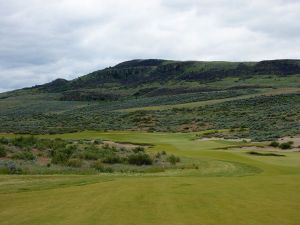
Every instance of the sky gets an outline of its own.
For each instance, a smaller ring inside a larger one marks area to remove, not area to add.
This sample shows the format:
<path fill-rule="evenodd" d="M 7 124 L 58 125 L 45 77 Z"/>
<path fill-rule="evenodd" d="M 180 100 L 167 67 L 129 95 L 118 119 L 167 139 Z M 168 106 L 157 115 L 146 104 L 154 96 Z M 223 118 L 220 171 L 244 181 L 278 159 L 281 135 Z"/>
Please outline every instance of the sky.
<path fill-rule="evenodd" d="M 300 0 L 128 0 L 10 0 L 0 0 L 0 92 L 41 84 L 60 78 L 71 79 L 127 60 L 153 58 L 180 60 L 216 60 L 239 61 L 256 61 L 268 59 L 300 58 Z"/>

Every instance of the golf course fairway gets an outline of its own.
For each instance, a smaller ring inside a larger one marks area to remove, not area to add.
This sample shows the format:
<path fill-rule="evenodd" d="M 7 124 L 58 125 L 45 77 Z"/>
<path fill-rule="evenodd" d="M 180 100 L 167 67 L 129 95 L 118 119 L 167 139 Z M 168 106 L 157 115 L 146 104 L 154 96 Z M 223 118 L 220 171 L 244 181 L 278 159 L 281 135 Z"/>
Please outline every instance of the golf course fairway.
<path fill-rule="evenodd" d="M 300 224 L 300 152 L 284 152 L 285 157 L 248 155 L 245 150 L 225 150 L 229 146 L 239 146 L 243 142 L 233 142 L 221 140 L 214 140 L 198 141 L 194 133 L 154 133 L 132 132 L 87 132 L 57 135 L 48 135 L 42 136 L 47 138 L 82 139 L 98 139 L 120 142 L 151 144 L 147 151 L 154 152 L 161 150 L 180 156 L 185 162 L 191 160 L 197 164 L 198 168 L 170 170 L 158 173 L 119 173 L 92 175 L 0 175 L 0 225 L 295 225 Z M 13 135 L 2 134 L 8 137 Z"/>

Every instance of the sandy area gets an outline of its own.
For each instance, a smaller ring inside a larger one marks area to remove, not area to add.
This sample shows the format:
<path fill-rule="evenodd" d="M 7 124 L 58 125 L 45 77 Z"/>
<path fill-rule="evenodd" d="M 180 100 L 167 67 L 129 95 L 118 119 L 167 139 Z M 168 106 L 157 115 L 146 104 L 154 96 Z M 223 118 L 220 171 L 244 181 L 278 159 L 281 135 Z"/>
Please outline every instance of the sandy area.
<path fill-rule="evenodd" d="M 275 148 L 270 146 L 262 147 L 252 146 L 248 146 L 250 147 L 233 148 L 232 149 L 240 150 L 255 151 L 262 151 L 279 152 L 296 152 L 300 150 L 297 148 L 290 149 L 284 150 L 283 150 L 279 148 Z"/>
<path fill-rule="evenodd" d="M 296 135 L 291 137 L 289 136 L 290 137 L 285 137 L 278 139 L 279 144 L 280 143 L 292 141 L 294 143 L 293 146 L 294 147 L 299 147 L 300 145 L 300 135 Z"/>
<path fill-rule="evenodd" d="M 140 146 L 136 145 L 127 143 L 118 143 L 110 141 L 103 141 L 104 144 L 107 144 L 112 147 L 121 148 L 133 149 Z"/>
<path fill-rule="evenodd" d="M 238 142 L 243 142 L 244 140 L 248 142 L 251 142 L 251 139 L 231 139 L 219 138 L 213 137 L 211 138 L 202 138 L 197 140 L 200 141 L 210 141 L 221 140 L 225 141 Z"/>

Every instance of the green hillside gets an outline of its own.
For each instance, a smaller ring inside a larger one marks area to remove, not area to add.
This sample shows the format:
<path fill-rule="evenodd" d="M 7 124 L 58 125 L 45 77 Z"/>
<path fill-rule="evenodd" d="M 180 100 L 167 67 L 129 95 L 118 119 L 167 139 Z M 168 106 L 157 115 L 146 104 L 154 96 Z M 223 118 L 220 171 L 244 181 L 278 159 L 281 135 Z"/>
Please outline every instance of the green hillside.
<path fill-rule="evenodd" d="M 47 84 L 0 94 L 0 132 L 29 133 L 33 134 L 74 132 L 84 130 L 132 130 L 178 132 L 200 131 L 210 129 L 243 129 L 234 136 L 251 138 L 257 140 L 269 140 L 283 136 L 299 133 L 300 81 L 300 60 L 275 60 L 256 62 L 215 62 L 177 61 L 150 59 L 148 60 L 135 60 L 124 62 L 112 67 L 97 71 L 70 81 L 59 79 Z"/>

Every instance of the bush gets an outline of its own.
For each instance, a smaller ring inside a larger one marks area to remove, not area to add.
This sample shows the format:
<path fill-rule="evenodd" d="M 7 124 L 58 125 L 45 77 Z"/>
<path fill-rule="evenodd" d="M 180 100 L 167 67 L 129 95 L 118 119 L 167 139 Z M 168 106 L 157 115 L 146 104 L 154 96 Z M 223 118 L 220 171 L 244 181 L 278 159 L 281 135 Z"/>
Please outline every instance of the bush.
<path fill-rule="evenodd" d="M 110 146 L 106 143 L 101 147 L 104 149 L 110 149 Z"/>
<path fill-rule="evenodd" d="M 63 164 L 67 163 L 69 159 L 70 159 L 72 155 L 76 150 L 77 149 L 73 146 L 71 146 L 66 148 L 52 149 L 51 151 L 52 163 L 57 164 Z"/>
<path fill-rule="evenodd" d="M 0 146 L 0 159 L 2 157 L 6 157 L 7 153 L 6 155 L 6 149 L 2 146 Z"/>
<path fill-rule="evenodd" d="M 90 167 L 95 169 L 99 171 L 103 171 L 104 170 L 104 166 L 102 162 L 98 160 L 98 161 L 93 162 L 90 166 Z"/>
<path fill-rule="evenodd" d="M 2 137 L 1 139 L 0 137 L 0 143 L 3 144 L 7 145 L 9 142 L 10 141 L 6 138 Z"/>
<path fill-rule="evenodd" d="M 120 163 L 122 162 L 122 159 L 117 155 L 109 155 L 105 157 L 102 161 L 102 162 L 111 164 Z"/>
<path fill-rule="evenodd" d="M 170 155 L 167 159 L 167 161 L 171 163 L 172 165 L 176 165 L 177 162 L 180 162 L 180 158 L 173 155 Z"/>
<path fill-rule="evenodd" d="M 109 167 L 106 167 L 105 164 L 104 166 L 102 162 L 98 160 L 98 161 L 93 162 L 90 166 L 90 167 L 95 169 L 96 170 L 100 172 L 112 173 L 113 172 L 113 168 Z"/>
<path fill-rule="evenodd" d="M 102 141 L 100 140 L 94 140 L 94 142 L 93 143 L 97 145 L 102 144 Z"/>
<path fill-rule="evenodd" d="M 75 159 L 69 159 L 68 164 L 67 162 L 67 166 L 72 167 L 78 168 L 82 167 L 83 162 L 81 161 L 83 160 L 77 159 L 73 158 Z"/>
<path fill-rule="evenodd" d="M 33 136 L 26 137 L 20 136 L 22 137 L 18 137 L 14 139 L 13 138 L 12 144 L 16 146 L 22 148 L 28 147 L 32 147 L 36 144 L 38 140 Z"/>
<path fill-rule="evenodd" d="M 15 163 L 16 162 L 10 161 L 5 163 L 4 164 L 4 168 L 2 169 L 1 170 L 2 173 L 9 174 L 20 174 L 22 173 L 22 169 L 18 167 Z"/>
<path fill-rule="evenodd" d="M 144 148 L 139 146 L 139 147 L 134 148 L 133 151 L 134 153 L 143 152 L 146 150 Z"/>
<path fill-rule="evenodd" d="M 155 154 L 155 158 L 159 159 L 160 157 L 161 159 L 161 154 L 162 153 L 158 152 Z"/>
<path fill-rule="evenodd" d="M 128 156 L 128 162 L 129 164 L 138 165 L 152 165 L 153 162 L 151 158 L 148 154 L 141 152 L 137 152 L 139 153 L 132 154 Z"/>
<path fill-rule="evenodd" d="M 81 158 L 83 158 L 87 160 L 96 160 L 100 158 L 99 154 L 95 152 L 93 152 L 87 151 L 89 152 L 85 152 L 81 154 Z"/>
<path fill-rule="evenodd" d="M 283 143 L 282 143 L 278 146 L 282 149 L 288 149 L 292 148 L 293 142 L 291 141 Z"/>
<path fill-rule="evenodd" d="M 276 141 L 272 141 L 270 144 L 270 146 L 274 147 L 278 147 L 280 144 Z"/>
<path fill-rule="evenodd" d="M 23 152 L 19 152 L 13 155 L 12 157 L 13 159 L 26 160 L 35 160 L 36 158 L 33 154 L 32 152 L 28 151 L 21 151 Z"/>

